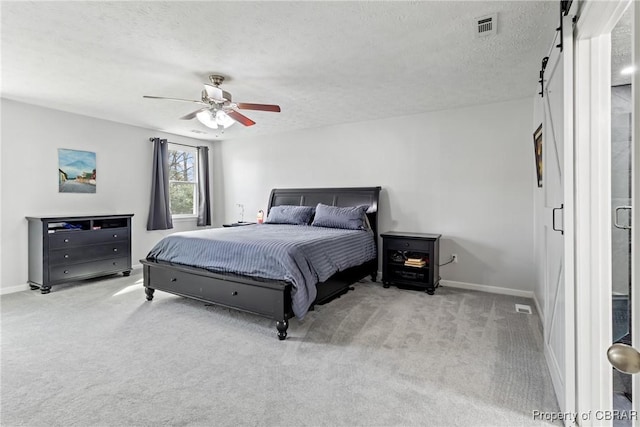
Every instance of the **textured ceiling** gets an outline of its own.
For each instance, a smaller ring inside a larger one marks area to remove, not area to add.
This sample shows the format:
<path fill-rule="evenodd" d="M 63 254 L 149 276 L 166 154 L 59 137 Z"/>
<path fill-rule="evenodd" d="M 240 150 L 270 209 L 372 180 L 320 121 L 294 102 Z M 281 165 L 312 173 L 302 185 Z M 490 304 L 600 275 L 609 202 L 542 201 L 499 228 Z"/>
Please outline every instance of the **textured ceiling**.
<path fill-rule="evenodd" d="M 557 1 L 441 2 L 239 2 L 5 2 L 1 2 L 2 69 L 2 97 L 80 114 L 198 138 L 222 139 L 376 119 L 521 98 L 535 94 L 541 59 L 548 53 L 558 19 L 559 6 Z M 199 99 L 202 86 L 214 72 L 228 77 L 222 86 L 238 102 L 280 104 L 282 113 L 242 111 L 258 123 L 249 129 L 237 124 L 220 135 L 197 122 L 177 119 L 199 107 L 188 103 L 143 99 L 143 95 Z M 491 37 L 475 38 L 474 18 L 498 12 L 498 34 Z"/>
<path fill-rule="evenodd" d="M 627 84 L 631 84 L 631 74 L 621 75 L 621 70 L 632 65 L 632 26 L 633 8 L 629 7 L 614 28 L 611 35 L 611 77 L 613 86 Z"/>

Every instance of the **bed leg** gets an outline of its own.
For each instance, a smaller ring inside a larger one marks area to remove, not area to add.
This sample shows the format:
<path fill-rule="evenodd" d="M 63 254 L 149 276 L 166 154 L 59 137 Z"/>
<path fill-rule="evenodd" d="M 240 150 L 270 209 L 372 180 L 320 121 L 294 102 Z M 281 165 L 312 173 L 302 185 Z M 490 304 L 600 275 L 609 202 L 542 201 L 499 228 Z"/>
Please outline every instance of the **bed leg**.
<path fill-rule="evenodd" d="M 151 288 L 145 287 L 146 298 L 148 302 L 149 301 L 153 300 L 154 294 L 155 289 Z"/>
<path fill-rule="evenodd" d="M 287 320 L 285 319 L 285 320 L 276 322 L 276 326 L 278 331 L 278 336 L 279 340 L 285 340 L 287 335 L 287 330 L 289 325 Z"/>

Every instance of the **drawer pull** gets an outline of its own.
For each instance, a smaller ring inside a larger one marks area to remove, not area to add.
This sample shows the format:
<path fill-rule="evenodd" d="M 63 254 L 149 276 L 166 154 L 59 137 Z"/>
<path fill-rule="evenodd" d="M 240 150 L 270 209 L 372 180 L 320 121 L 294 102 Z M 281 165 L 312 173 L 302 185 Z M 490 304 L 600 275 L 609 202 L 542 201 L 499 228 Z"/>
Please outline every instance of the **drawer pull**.
<path fill-rule="evenodd" d="M 116 234 L 114 234 L 113 237 L 116 238 L 119 236 Z"/>
<path fill-rule="evenodd" d="M 117 262 L 113 262 L 113 264 L 115 267 L 118 263 Z"/>
<path fill-rule="evenodd" d="M 115 248 L 114 247 L 113 252 L 117 252 L 118 250 L 119 249 Z"/>
<path fill-rule="evenodd" d="M 66 254 L 65 253 L 64 258 L 69 258 L 69 256 L 70 255 Z"/>
<path fill-rule="evenodd" d="M 66 243 L 70 242 L 69 241 L 69 239 L 65 238 L 64 241 Z"/>
<path fill-rule="evenodd" d="M 407 247 L 411 246 L 410 245 L 410 243 L 406 242 L 405 245 Z"/>
<path fill-rule="evenodd" d="M 64 274 L 68 274 L 69 272 L 69 270 L 64 270 Z"/>
<path fill-rule="evenodd" d="M 238 292 L 237 291 L 233 291 L 232 294 L 232 296 L 237 296 L 238 294 Z"/>
<path fill-rule="evenodd" d="M 171 282 L 176 282 L 177 280 L 177 278 L 173 278 L 172 277 Z"/>

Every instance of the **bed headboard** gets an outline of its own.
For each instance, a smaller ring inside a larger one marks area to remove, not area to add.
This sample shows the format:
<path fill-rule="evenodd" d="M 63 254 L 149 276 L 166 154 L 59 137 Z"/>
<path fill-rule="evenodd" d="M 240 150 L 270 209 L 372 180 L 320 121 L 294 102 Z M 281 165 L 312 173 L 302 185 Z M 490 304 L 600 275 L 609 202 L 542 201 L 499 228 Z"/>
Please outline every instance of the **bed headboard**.
<path fill-rule="evenodd" d="M 309 206 L 315 207 L 319 202 L 327 205 L 343 207 L 363 205 L 368 205 L 367 215 L 377 241 L 378 232 L 377 211 L 381 186 L 376 187 L 331 188 L 284 189 L 273 189 L 270 195 L 267 214 L 272 206 L 286 205 Z"/>

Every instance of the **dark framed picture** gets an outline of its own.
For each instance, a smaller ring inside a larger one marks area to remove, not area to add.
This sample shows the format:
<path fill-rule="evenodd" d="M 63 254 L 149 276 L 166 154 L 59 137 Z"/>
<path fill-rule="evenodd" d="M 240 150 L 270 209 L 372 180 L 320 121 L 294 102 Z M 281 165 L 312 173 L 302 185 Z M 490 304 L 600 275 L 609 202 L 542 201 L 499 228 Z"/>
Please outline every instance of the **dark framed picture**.
<path fill-rule="evenodd" d="M 543 178 L 543 157 L 542 152 L 543 148 L 542 133 L 542 124 L 536 129 L 533 135 L 534 148 L 537 179 L 537 186 L 542 188 Z"/>

